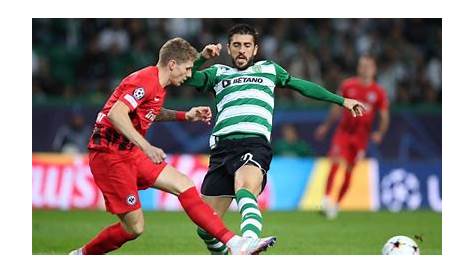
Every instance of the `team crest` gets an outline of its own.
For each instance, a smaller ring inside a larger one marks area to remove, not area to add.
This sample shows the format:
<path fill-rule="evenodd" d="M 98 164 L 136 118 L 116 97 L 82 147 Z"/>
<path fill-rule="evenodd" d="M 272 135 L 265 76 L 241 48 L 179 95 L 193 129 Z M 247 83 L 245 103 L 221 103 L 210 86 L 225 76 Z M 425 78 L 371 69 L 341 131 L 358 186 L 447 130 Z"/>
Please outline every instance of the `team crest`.
<path fill-rule="evenodd" d="M 369 102 L 373 103 L 377 100 L 377 96 L 375 92 L 371 91 L 371 93 L 370 91 L 367 98 Z"/>
<path fill-rule="evenodd" d="M 253 68 L 254 72 L 257 73 L 261 73 L 262 72 L 262 68 L 261 65 L 255 65 Z"/>
<path fill-rule="evenodd" d="M 131 194 L 127 197 L 126 201 L 128 205 L 132 206 L 136 204 L 137 200 L 135 196 L 136 195 Z"/>
<path fill-rule="evenodd" d="M 133 93 L 133 97 L 137 100 L 138 100 L 142 99 L 145 95 L 145 91 L 144 88 L 140 88 L 142 87 L 135 89 Z"/>

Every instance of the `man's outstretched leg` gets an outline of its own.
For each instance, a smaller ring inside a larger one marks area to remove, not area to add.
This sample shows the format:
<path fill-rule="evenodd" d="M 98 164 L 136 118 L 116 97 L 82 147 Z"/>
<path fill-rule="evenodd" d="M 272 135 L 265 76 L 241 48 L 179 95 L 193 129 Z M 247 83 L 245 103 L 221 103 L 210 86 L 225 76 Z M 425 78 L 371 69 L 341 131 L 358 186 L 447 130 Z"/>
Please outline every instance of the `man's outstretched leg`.
<path fill-rule="evenodd" d="M 268 246 L 272 246 L 276 241 L 276 237 L 270 237 L 262 239 L 256 239 L 244 238 L 236 235 L 231 231 L 227 229 L 220 218 L 214 210 L 201 199 L 195 187 L 189 178 L 177 171 L 172 166 L 166 166 L 158 177 L 153 187 L 166 191 L 173 194 L 177 195 L 182 207 L 193 222 L 230 248 L 231 254 L 257 254 L 265 250 Z"/>

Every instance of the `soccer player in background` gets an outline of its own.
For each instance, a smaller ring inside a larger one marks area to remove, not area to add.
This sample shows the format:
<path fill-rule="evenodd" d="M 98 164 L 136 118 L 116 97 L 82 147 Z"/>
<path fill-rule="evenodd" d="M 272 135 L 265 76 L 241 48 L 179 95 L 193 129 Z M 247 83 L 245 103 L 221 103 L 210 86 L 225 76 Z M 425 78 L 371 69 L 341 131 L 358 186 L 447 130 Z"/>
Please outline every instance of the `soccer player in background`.
<path fill-rule="evenodd" d="M 118 216 L 119 222 L 108 226 L 82 247 L 71 252 L 72 255 L 104 254 L 119 248 L 128 241 L 135 239 L 144 232 L 144 218 L 137 190 L 145 189 L 150 187 L 168 192 L 177 196 L 181 205 L 191 220 L 208 231 L 222 242 L 230 249 L 232 254 L 257 254 L 274 243 L 275 238 L 255 239 L 237 236 L 226 228 L 219 217 L 200 197 L 192 181 L 165 162 L 166 154 L 160 149 L 150 144 L 144 137 L 152 123 L 159 120 L 200 121 L 209 122 L 212 115 L 210 107 L 195 107 L 186 112 L 168 110 L 163 108 L 167 85 L 180 86 L 187 78 L 191 77 L 193 63 L 199 53 L 186 41 L 179 37 L 168 41 L 160 48 L 158 65 L 144 68 L 127 76 L 114 91 L 99 114 L 89 144 L 89 163 L 95 182 L 103 193 L 107 211 Z"/>
<path fill-rule="evenodd" d="M 321 140 L 325 137 L 331 126 L 341 115 L 342 111 L 342 117 L 332 139 L 332 143 L 329 152 L 329 156 L 331 164 L 324 195 L 321 205 L 324 213 L 330 219 L 336 218 L 339 206 L 349 188 L 353 169 L 358 160 L 364 158 L 369 138 L 375 143 L 380 144 L 389 126 L 389 103 L 384 89 L 375 81 L 376 71 L 376 63 L 374 58 L 368 55 L 364 55 L 359 58 L 357 70 L 357 77 L 352 77 L 343 81 L 339 89 L 342 96 L 358 100 L 363 103 L 367 108 L 366 113 L 363 117 L 355 119 L 350 113 L 337 107 L 332 107 L 329 114 L 324 122 L 316 129 L 315 134 L 316 139 Z M 333 192 L 334 179 L 338 169 L 342 165 L 346 167 L 343 182 L 334 202 L 330 197 L 332 190 Z M 377 130 L 371 133 L 372 124 L 377 112 L 379 113 L 380 119 L 379 125 Z"/>
<path fill-rule="evenodd" d="M 221 48 L 220 44 L 207 45 L 194 65 L 192 78 L 184 82 L 201 90 L 211 91 L 214 95 L 217 108 L 216 121 L 210 139 L 211 151 L 209 169 L 204 179 L 201 190 L 202 197 L 220 216 L 224 215 L 235 197 L 241 216 L 241 235 L 257 239 L 262 234 L 263 218 L 257 203 L 257 197 L 264 189 L 272 156 L 270 141 L 272 126 L 274 102 L 274 90 L 275 86 L 291 88 L 310 98 L 331 102 L 346 107 L 355 116 L 362 116 L 364 106 L 356 100 L 348 99 L 332 93 L 317 84 L 291 76 L 275 62 L 266 60 L 254 63 L 259 43 L 256 30 L 248 25 L 240 24 L 231 28 L 228 34 L 227 50 L 232 60 L 233 67 L 217 64 L 201 71 L 196 71 L 206 60 L 218 56 Z M 205 242 L 211 254 L 228 254 L 228 249 L 204 227 L 198 227 L 198 234 Z"/>

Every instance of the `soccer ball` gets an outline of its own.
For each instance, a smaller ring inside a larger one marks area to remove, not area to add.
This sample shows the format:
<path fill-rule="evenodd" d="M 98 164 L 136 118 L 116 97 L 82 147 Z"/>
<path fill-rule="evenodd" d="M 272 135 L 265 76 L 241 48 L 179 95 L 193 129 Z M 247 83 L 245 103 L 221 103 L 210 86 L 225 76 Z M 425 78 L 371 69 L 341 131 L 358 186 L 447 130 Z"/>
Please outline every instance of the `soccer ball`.
<path fill-rule="evenodd" d="M 419 248 L 415 241 L 410 238 L 406 236 L 400 236 L 395 236 L 391 238 L 387 241 L 383 247 L 382 252 L 383 255 L 419 255 L 420 253 Z"/>

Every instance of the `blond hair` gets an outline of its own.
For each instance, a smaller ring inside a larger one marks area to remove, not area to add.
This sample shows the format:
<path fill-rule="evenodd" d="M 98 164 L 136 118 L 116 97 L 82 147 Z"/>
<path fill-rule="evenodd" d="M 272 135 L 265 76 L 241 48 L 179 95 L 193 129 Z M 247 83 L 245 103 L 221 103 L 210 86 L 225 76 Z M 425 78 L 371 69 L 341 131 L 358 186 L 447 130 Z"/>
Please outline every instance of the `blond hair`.
<path fill-rule="evenodd" d="M 158 63 L 160 66 L 164 66 L 171 60 L 175 60 L 179 64 L 189 61 L 195 61 L 198 56 L 198 52 L 190 43 L 183 39 L 178 37 L 179 38 L 174 38 L 167 41 L 161 48 L 159 52 L 159 59 Z"/>

